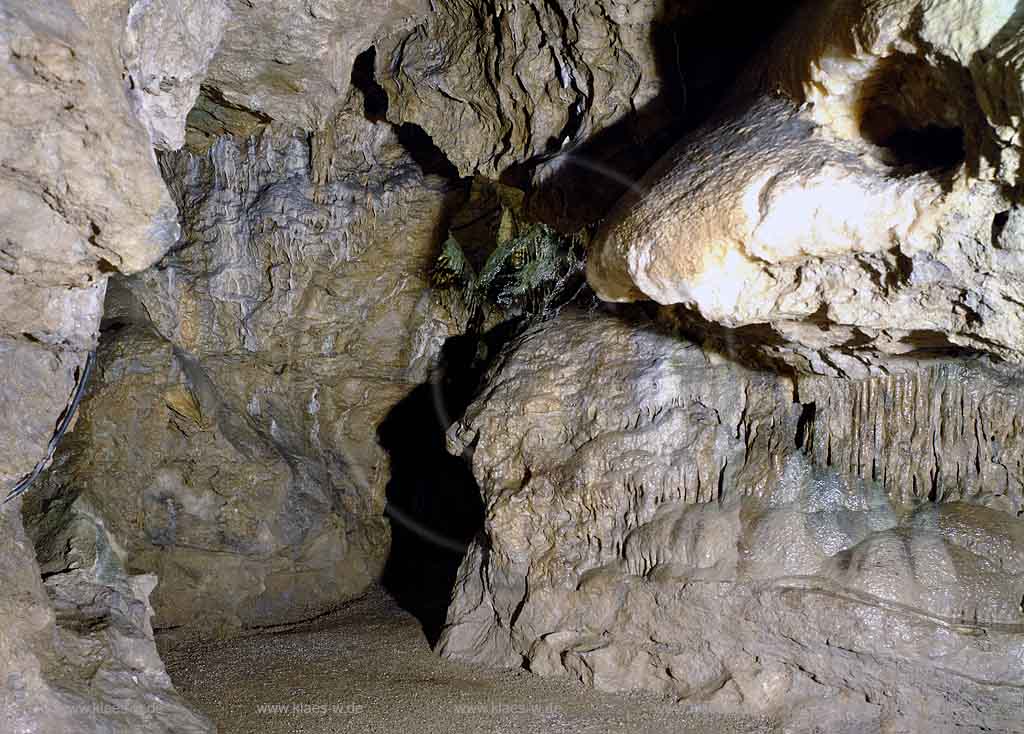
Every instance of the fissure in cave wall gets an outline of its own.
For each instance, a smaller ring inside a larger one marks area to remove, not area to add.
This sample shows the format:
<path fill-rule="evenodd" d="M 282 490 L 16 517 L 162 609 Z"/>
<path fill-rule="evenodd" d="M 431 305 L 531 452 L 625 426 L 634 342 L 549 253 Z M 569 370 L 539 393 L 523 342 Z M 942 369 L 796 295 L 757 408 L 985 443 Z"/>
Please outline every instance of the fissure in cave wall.
<path fill-rule="evenodd" d="M 727 710 L 771 713 L 796 729 L 856 723 L 885 730 L 1017 731 L 1024 648 L 1024 495 L 1020 414 L 1024 251 L 1019 189 L 1022 9 L 1007 0 L 785 2 L 738 9 L 709 2 L 582 0 L 316 2 L 208 0 L 0 0 L 1 85 L 9 99 L 0 117 L 0 437 L 0 479 L 11 486 L 42 459 L 88 353 L 98 354 L 88 393 L 49 470 L 0 515 L 4 618 L 16 621 L 0 642 L 1 706 L 19 731 L 211 731 L 172 690 L 153 642 L 153 627 L 174 642 L 308 620 L 382 582 L 418 618 L 443 655 L 577 678 L 600 689 L 650 691 Z M 467 274 L 531 282 L 561 239 L 587 245 L 587 279 L 606 301 L 654 300 L 659 308 L 601 305 L 564 272 L 570 307 L 540 288 L 544 309 L 480 301 Z M 157 700 L 159 718 L 105 704 Z"/>

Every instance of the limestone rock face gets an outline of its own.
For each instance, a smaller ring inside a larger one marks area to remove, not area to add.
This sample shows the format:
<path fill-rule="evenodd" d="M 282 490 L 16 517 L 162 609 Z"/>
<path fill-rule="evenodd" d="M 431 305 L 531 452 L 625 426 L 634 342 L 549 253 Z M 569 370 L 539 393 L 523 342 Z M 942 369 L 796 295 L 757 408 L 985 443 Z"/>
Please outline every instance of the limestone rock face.
<path fill-rule="evenodd" d="M 525 665 L 541 675 L 569 675 L 606 690 L 650 690 L 690 702 L 771 713 L 798 725 L 882 727 L 894 731 L 946 730 L 952 723 L 966 731 L 1018 731 L 1024 587 L 1024 527 L 1018 517 L 1023 488 L 1017 476 L 1024 448 L 1014 402 L 1021 386 L 982 363 L 935 365 L 919 384 L 930 383 L 930 405 L 914 405 L 915 393 L 903 378 L 799 381 L 718 361 L 694 345 L 631 315 L 566 313 L 523 337 L 505 354 L 481 396 L 449 434 L 450 450 L 470 458 L 487 507 L 485 532 L 464 560 L 440 645 L 445 655 L 492 664 Z M 870 463 L 854 458 L 866 427 L 900 422 L 909 436 L 932 436 L 934 455 L 908 460 L 908 451 L 874 452 Z M 916 496 L 907 476 L 930 462 L 938 488 Z M 965 456 L 976 456 L 974 472 L 956 470 Z M 1000 465 L 1011 473 L 993 478 Z"/>
<path fill-rule="evenodd" d="M 178 238 L 177 212 L 159 172 L 147 129 L 166 143 L 182 138 L 185 114 L 197 91 L 196 81 L 218 36 L 210 11 L 218 3 L 154 3 L 46 2 L 6 0 L 0 4 L 0 50 L 5 62 L 0 73 L 6 101 L 0 115 L 0 197 L 5 202 L 0 233 L 0 350 L 0 430 L 6 450 L 0 462 L 0 480 L 7 486 L 25 474 L 45 455 L 58 415 L 66 404 L 87 351 L 93 348 L 109 272 L 133 273 L 154 263 Z M 155 103 L 170 117 L 159 122 L 153 103 L 133 104 L 132 82 L 121 76 L 125 68 L 144 69 L 149 99 L 173 97 L 173 104 Z M 187 38 L 167 33 L 182 23 L 204 26 L 203 34 Z M 180 79 L 182 86 L 163 90 L 159 79 Z"/>
<path fill-rule="evenodd" d="M 111 286 L 96 379 L 77 428 L 61 450 L 45 491 L 54 496 L 84 496 L 107 521 L 134 571 L 155 572 L 161 580 L 153 596 L 157 627 L 199 633 L 306 619 L 358 594 L 378 576 L 388 553 L 389 531 L 383 515 L 389 458 L 377 442 L 376 428 L 393 407 L 422 381 L 456 320 L 433 301 L 426 279 L 438 250 L 448 206 L 463 195 L 441 179 L 424 176 L 390 131 L 348 111 L 314 135 L 273 128 L 247 140 L 225 138 L 200 155 L 184 151 L 162 159 L 183 217 L 184 239 L 156 268 Z"/>
<path fill-rule="evenodd" d="M 646 299 L 680 305 L 709 323 L 730 328 L 761 327 L 761 354 L 810 373 L 862 377 L 882 370 L 897 357 L 926 355 L 945 348 L 987 353 L 1018 363 L 1024 361 L 1024 331 L 1019 320 L 1024 271 L 1014 190 L 1020 176 L 1021 18 L 1013 1 L 810 3 L 717 118 L 683 141 L 620 204 L 600 234 L 587 273 L 599 295 L 613 301 Z"/>
<path fill-rule="evenodd" d="M 477 174 L 496 179 L 509 168 L 541 156 L 560 152 L 611 126 L 654 101 L 662 85 L 651 40 L 652 23 L 667 13 L 661 2 L 606 0 L 595 2 L 518 0 L 509 4 L 487 0 L 464 0 L 436 5 L 434 11 L 412 27 L 389 29 L 377 43 L 377 79 L 388 95 L 387 119 L 395 123 L 413 123 L 423 128 L 463 175 Z"/>
<path fill-rule="evenodd" d="M 0 540 L 5 551 L 0 559 L 0 610 L 4 619 L 4 634 L 0 636 L 0 711 L 6 731 L 40 734 L 71 732 L 170 734 L 212 734 L 214 727 L 202 716 L 188 709 L 173 689 L 156 650 L 149 621 L 152 611 L 147 600 L 156 578 L 126 575 L 118 549 L 101 523 L 83 503 L 64 505 L 66 532 L 49 540 L 60 553 L 51 557 L 45 568 L 48 578 L 44 584 L 31 542 L 20 525 L 20 503 L 11 503 L 0 509 Z"/>
<path fill-rule="evenodd" d="M 207 92 L 198 109 L 205 125 L 227 122 L 226 129 L 238 132 L 238 123 L 232 124 L 231 118 L 235 115 L 307 129 L 318 127 L 331 118 L 348 93 L 355 57 L 370 46 L 382 27 L 402 27 L 414 24 L 427 6 L 418 0 L 381 0 L 373 2 L 353 2 L 349 0 L 274 0 L 258 3 L 229 0 L 231 13 L 220 48 L 213 60 L 203 84 Z"/>
<path fill-rule="evenodd" d="M 231 12 L 224 0 L 137 0 L 130 5 L 122 47 L 122 52 L 131 77 L 129 85 L 136 103 L 136 115 L 144 122 L 155 147 L 164 150 L 176 150 L 184 145 L 186 117 L 195 102 L 211 61 L 221 42 Z"/>
<path fill-rule="evenodd" d="M 134 273 L 154 263 L 178 237 L 177 210 L 163 182 L 152 147 L 159 129 L 168 142 L 182 137 L 185 113 L 196 95 L 197 79 L 218 36 L 212 27 L 178 47 L 181 38 L 166 33 L 199 12 L 209 22 L 208 3 L 49 2 L 0 1 L 0 84 L 5 96 L 0 118 L 0 355 L 0 484 L 3 494 L 49 455 L 56 423 L 81 377 L 86 354 L 94 348 L 110 272 Z M 6 732 L 212 732 L 211 724 L 185 707 L 170 685 L 153 643 L 148 597 L 156 578 L 128 575 L 114 541 L 89 507 L 56 503 L 49 510 L 66 520 L 60 546 L 68 561 L 48 567 L 45 585 L 21 524 L 19 502 L 0 510 L 0 540 L 5 550 L 0 566 L 0 610 L 6 622 L 0 640 L 0 710 Z M 137 105 L 131 83 L 121 73 L 128 68 L 146 70 L 147 80 L 180 79 L 147 92 L 172 95 L 177 109 L 159 124 L 152 104 Z"/>

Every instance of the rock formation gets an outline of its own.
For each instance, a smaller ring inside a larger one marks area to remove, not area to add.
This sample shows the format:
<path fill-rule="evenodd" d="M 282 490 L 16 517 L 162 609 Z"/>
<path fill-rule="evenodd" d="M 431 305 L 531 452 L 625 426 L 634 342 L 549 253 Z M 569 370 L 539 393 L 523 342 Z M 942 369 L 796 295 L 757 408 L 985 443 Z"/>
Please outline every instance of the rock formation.
<path fill-rule="evenodd" d="M 608 691 L 648 690 L 728 710 L 743 708 L 776 714 L 797 726 L 857 726 L 890 731 L 1018 729 L 1024 589 L 1024 531 L 1015 513 L 1024 496 L 1018 474 L 1024 454 L 1015 402 L 1022 384 L 981 364 L 934 365 L 916 384 L 931 387 L 930 405 L 921 405 L 906 378 L 812 383 L 820 398 L 813 416 L 796 401 L 792 379 L 711 359 L 701 348 L 635 315 L 566 313 L 515 342 L 466 416 L 449 434 L 450 449 L 470 459 L 487 507 L 485 530 L 463 563 L 440 648 L 445 655 L 491 664 L 524 665 L 541 675 L 569 675 Z M 865 427 L 898 425 L 936 450 L 908 463 L 913 447 L 880 437 L 890 452 L 863 445 Z M 905 478 L 927 467 L 934 479 L 933 497 L 915 495 Z"/>
<path fill-rule="evenodd" d="M 82 2 L 76 9 L 66 3 L 6 2 L 2 5 L 4 66 L 0 82 L 8 95 L 0 123 L 0 191 L 5 202 L 0 298 L 0 329 L 4 383 L 0 396 L 0 430 L 9 449 L 0 463 L 0 476 L 6 482 L 20 478 L 45 456 L 53 427 L 75 384 L 75 374 L 94 345 L 108 272 L 136 272 L 154 263 L 175 240 L 179 232 L 175 207 L 160 176 L 148 133 L 150 104 L 135 104 L 120 71 L 128 65 L 156 72 L 159 53 L 122 57 L 122 42 L 131 37 L 128 2 L 110 8 Z M 204 50 L 196 49 L 201 58 L 186 61 L 198 72 Z M 180 100 L 186 109 L 192 100 Z"/>
<path fill-rule="evenodd" d="M 610 0 L 599 2 L 517 0 L 511 3 L 473 0 L 439 6 L 416 27 L 390 29 L 379 41 L 376 54 L 380 83 L 389 97 L 388 119 L 396 123 L 413 123 L 422 127 L 449 156 L 462 175 L 480 174 L 492 178 L 531 159 L 556 153 L 613 125 L 656 100 L 663 82 L 657 74 L 650 35 L 653 23 L 666 13 L 659 2 Z"/>
<path fill-rule="evenodd" d="M 155 649 L 153 627 L 172 641 L 297 622 L 331 609 L 379 580 L 392 548 L 388 482 L 407 481 L 429 527 L 472 481 L 440 444 L 446 426 L 448 451 L 472 464 L 486 519 L 460 568 L 439 650 L 449 656 L 573 677 L 606 690 L 646 690 L 691 703 L 772 714 L 794 729 L 1019 731 L 1024 652 L 1024 372 L 1024 225 L 1020 181 L 1024 11 L 1010 0 L 837 0 L 764 4 L 742 11 L 705 0 L 452 0 L 302 0 L 1 0 L 0 199 L 0 481 L 6 489 L 45 466 L 29 493 L 0 510 L 0 613 L 9 621 L 0 639 L 3 715 L 18 731 L 203 732 L 211 728 L 174 694 Z M 484 304 L 488 294 L 545 272 L 576 281 L 585 241 L 589 282 L 602 300 L 651 304 L 528 308 Z M 427 576 L 450 580 L 452 539 L 444 539 Z M 464 538 L 480 509 L 469 501 L 447 512 Z M 442 537 L 411 516 L 399 539 Z M 68 408 L 88 365 L 95 365 L 78 412 Z M 479 277 L 471 298 L 457 291 L 470 270 Z M 439 477 L 409 482 L 428 465 Z"/>
<path fill-rule="evenodd" d="M 431 296 L 425 283 L 449 205 L 458 201 L 462 192 L 440 179 L 426 178 L 387 126 L 376 126 L 347 111 L 313 139 L 273 128 L 244 141 L 222 140 L 203 153 L 182 152 L 162 159 L 183 216 L 184 240 L 154 270 L 111 286 L 95 381 L 75 432 L 63 445 L 42 495 L 86 498 L 104 514 L 134 570 L 157 573 L 161 581 L 153 597 L 158 627 L 205 632 L 242 626 L 263 626 L 308 618 L 362 592 L 379 574 L 388 552 L 388 530 L 383 514 L 389 460 L 375 439 L 377 427 L 395 404 L 422 381 L 456 322 Z"/>
<path fill-rule="evenodd" d="M 185 115 L 193 103 L 201 76 L 218 40 L 219 2 L 0 2 L 0 86 L 5 92 L 4 112 L 0 112 L 0 193 L 5 204 L 0 223 L 0 434 L 0 476 L 6 491 L 50 457 L 55 428 L 83 374 L 87 354 L 94 349 L 110 272 L 135 273 L 153 264 L 177 240 L 177 211 L 159 173 L 153 146 L 172 147 L 182 138 Z M 129 574 L 100 517 L 83 505 L 65 517 L 64 562 L 48 568 L 46 584 L 22 529 L 18 502 L 5 505 L 0 516 L 3 558 L 2 717 L 10 731 L 208 732 L 210 724 L 189 710 L 173 691 L 153 644 L 148 598 L 157 578 Z M 203 25 L 201 34 L 174 35 L 179 22 Z"/>
<path fill-rule="evenodd" d="M 1023 271 L 1014 191 L 1019 178 L 1020 36 L 1021 15 L 1013 2 L 906 2 L 830 2 L 813 4 L 800 13 L 726 109 L 662 160 L 608 220 L 589 265 L 590 281 L 604 298 L 618 301 L 648 299 L 698 312 L 702 319 L 731 329 L 759 327 L 762 356 L 806 372 L 861 377 L 895 367 L 901 357 L 928 356 L 941 348 L 988 353 L 1019 364 L 1024 358 L 1024 333 L 1018 327 Z"/>
<path fill-rule="evenodd" d="M 5 552 L 0 556 L 1 608 L 5 631 L 0 637 L 0 714 L 6 732 L 86 732 L 158 734 L 212 734 L 214 728 L 206 719 L 190 710 L 173 689 L 153 640 L 148 597 L 158 579 L 152 575 L 127 575 L 121 551 L 94 510 L 80 502 L 62 507 L 64 524 L 56 535 L 48 534 L 53 528 L 41 529 L 47 550 L 39 555 L 46 578 L 44 583 L 32 544 L 21 527 L 18 504 L 9 504 L 0 509 L 0 538 Z"/>

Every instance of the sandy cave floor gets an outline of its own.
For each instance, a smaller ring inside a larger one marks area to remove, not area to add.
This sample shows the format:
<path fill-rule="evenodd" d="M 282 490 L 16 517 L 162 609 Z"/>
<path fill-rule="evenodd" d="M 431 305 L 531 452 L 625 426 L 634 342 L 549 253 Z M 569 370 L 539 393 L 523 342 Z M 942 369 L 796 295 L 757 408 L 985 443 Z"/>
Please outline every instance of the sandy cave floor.
<path fill-rule="evenodd" d="M 417 620 L 397 606 L 383 591 L 375 591 L 329 616 L 296 629 L 174 649 L 165 653 L 166 666 L 179 691 L 215 722 L 221 734 L 254 734 L 372 732 L 468 734 L 542 734 L 546 732 L 595 733 L 613 732 L 749 734 L 781 731 L 770 720 L 714 714 L 651 697 L 606 694 L 585 688 L 573 681 L 540 678 L 524 670 L 502 671 L 467 665 L 440 658 L 431 651 Z"/>

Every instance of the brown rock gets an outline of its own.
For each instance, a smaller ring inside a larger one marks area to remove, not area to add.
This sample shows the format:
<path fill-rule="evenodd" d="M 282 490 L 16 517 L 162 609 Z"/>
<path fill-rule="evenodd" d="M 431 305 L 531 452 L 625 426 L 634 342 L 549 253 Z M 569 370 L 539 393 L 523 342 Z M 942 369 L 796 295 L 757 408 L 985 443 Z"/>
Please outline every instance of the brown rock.
<path fill-rule="evenodd" d="M 82 408 L 82 418 L 48 482 L 49 493 L 86 497 L 106 519 L 134 571 L 155 572 L 161 580 L 153 596 L 157 627 L 200 633 L 306 619 L 358 594 L 379 575 L 388 551 L 389 531 L 383 515 L 389 458 L 377 442 L 376 429 L 395 404 L 424 379 L 444 339 L 457 328 L 454 319 L 436 304 L 426 282 L 438 250 L 446 211 L 462 194 L 438 178 L 424 178 L 389 130 L 346 111 L 313 137 L 271 129 L 248 140 L 222 139 L 205 153 L 184 152 L 164 157 L 165 171 L 184 215 L 184 242 L 155 269 L 117 284 L 107 300 L 107 323 L 95 385 Z"/>

